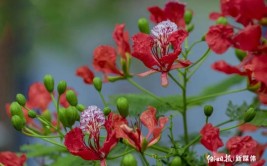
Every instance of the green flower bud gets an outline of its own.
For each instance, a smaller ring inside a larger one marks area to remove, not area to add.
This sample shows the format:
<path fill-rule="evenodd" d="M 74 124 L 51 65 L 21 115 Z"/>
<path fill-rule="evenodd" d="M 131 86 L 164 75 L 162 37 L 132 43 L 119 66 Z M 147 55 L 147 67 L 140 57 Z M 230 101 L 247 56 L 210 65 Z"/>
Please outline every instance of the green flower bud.
<path fill-rule="evenodd" d="M 133 155 L 132 154 L 128 154 L 124 156 L 121 161 L 121 166 L 137 166 L 137 161 Z"/>
<path fill-rule="evenodd" d="M 54 88 L 54 77 L 53 79 L 52 75 L 48 74 L 44 76 L 43 81 L 44 84 L 48 92 L 53 92 Z"/>
<path fill-rule="evenodd" d="M 245 112 L 244 116 L 244 120 L 245 122 L 249 122 L 253 120 L 256 115 L 256 112 L 254 108 L 250 108 Z"/>
<path fill-rule="evenodd" d="M 128 116 L 129 112 L 129 106 L 128 101 L 125 97 L 121 97 L 117 99 L 117 108 L 121 116 L 125 118 L 126 117 Z"/>
<path fill-rule="evenodd" d="M 205 105 L 204 108 L 204 112 L 207 117 L 210 117 L 212 115 L 213 111 L 213 106 L 209 105 Z"/>
<path fill-rule="evenodd" d="M 170 166 L 182 166 L 182 161 L 180 157 L 179 156 L 175 156 L 177 157 L 174 157 L 170 164 Z"/>
<path fill-rule="evenodd" d="M 185 22 L 187 25 L 190 24 L 191 21 L 193 16 L 193 12 L 190 10 L 186 10 L 184 14 L 184 18 Z"/>
<path fill-rule="evenodd" d="M 19 116 L 17 115 L 15 115 L 11 117 L 11 122 L 13 126 L 16 130 L 21 131 L 25 124 L 24 120 Z"/>
<path fill-rule="evenodd" d="M 75 122 L 75 121 L 79 119 L 79 115 L 75 107 L 70 106 L 70 108 L 69 106 L 66 110 L 66 116 L 68 123 L 69 126 L 67 127 L 71 127 Z"/>
<path fill-rule="evenodd" d="M 228 23 L 227 19 L 224 17 L 219 17 L 216 21 L 217 24 L 227 25 Z"/>
<path fill-rule="evenodd" d="M 206 35 L 203 35 L 201 39 L 201 41 L 205 41 Z"/>
<path fill-rule="evenodd" d="M 12 102 L 10 106 L 10 111 L 12 116 L 17 115 L 23 119 L 24 117 L 24 116 L 21 105 L 20 106 L 18 102 Z"/>
<path fill-rule="evenodd" d="M 72 90 L 67 90 L 66 94 L 66 98 L 70 105 L 75 106 L 78 104 L 78 100 L 76 95 L 74 91 Z"/>
<path fill-rule="evenodd" d="M 44 110 L 46 111 L 42 112 L 41 117 L 50 122 L 51 122 L 52 118 L 51 113 L 49 110 Z"/>
<path fill-rule="evenodd" d="M 244 51 L 239 49 L 235 49 L 235 54 L 237 58 L 241 61 L 247 56 L 247 53 Z"/>
<path fill-rule="evenodd" d="M 17 94 L 16 96 L 16 100 L 21 106 L 25 106 L 26 102 L 26 99 L 24 95 L 22 94 Z"/>
<path fill-rule="evenodd" d="M 64 108 L 60 108 L 59 111 L 58 115 L 59 117 L 60 122 L 62 123 L 64 127 L 69 127 L 72 126 L 68 124 L 68 120 L 66 116 L 66 109 Z"/>
<path fill-rule="evenodd" d="M 62 80 L 58 83 L 57 90 L 59 95 L 63 94 L 66 90 L 67 86 L 67 82 L 63 80 Z"/>
<path fill-rule="evenodd" d="M 108 107 L 105 107 L 103 110 L 103 112 L 105 116 L 108 116 L 111 111 L 112 110 Z"/>
<path fill-rule="evenodd" d="M 186 31 L 188 32 L 192 32 L 194 29 L 194 24 L 191 24 L 186 26 Z"/>
<path fill-rule="evenodd" d="M 85 106 L 81 104 L 78 104 L 76 107 L 78 111 L 83 112 L 85 110 Z"/>
<path fill-rule="evenodd" d="M 147 19 L 145 18 L 140 18 L 138 21 L 138 27 L 140 32 L 148 34 L 150 33 L 149 23 Z"/>
<path fill-rule="evenodd" d="M 28 112 L 28 117 L 32 118 L 36 118 L 36 112 L 32 110 L 31 110 L 29 111 Z"/>
<path fill-rule="evenodd" d="M 99 77 L 95 77 L 93 80 L 93 84 L 95 88 L 98 92 L 100 92 L 102 88 L 102 81 Z"/>

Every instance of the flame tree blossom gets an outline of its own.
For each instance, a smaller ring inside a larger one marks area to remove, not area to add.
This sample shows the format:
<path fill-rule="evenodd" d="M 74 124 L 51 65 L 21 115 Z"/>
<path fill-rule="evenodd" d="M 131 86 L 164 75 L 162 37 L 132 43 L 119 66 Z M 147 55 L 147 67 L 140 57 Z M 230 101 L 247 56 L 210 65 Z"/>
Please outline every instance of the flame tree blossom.
<path fill-rule="evenodd" d="M 177 25 L 171 21 L 167 20 L 160 23 L 154 27 L 151 31 L 152 34 L 150 35 L 142 33 L 139 33 L 133 36 L 133 51 L 132 55 L 143 62 L 145 66 L 152 69 L 144 73 L 141 73 L 140 76 L 146 76 L 153 73 L 157 72 L 161 72 L 161 82 L 162 86 L 168 86 L 168 81 L 167 76 L 169 71 L 173 69 L 182 68 L 189 66 L 191 62 L 187 60 L 178 60 L 178 57 L 182 50 L 181 45 L 184 40 L 188 35 L 186 31 L 182 29 L 178 29 Z M 173 46 L 173 52 L 171 50 Z"/>
<path fill-rule="evenodd" d="M 178 1 L 170 1 L 166 3 L 164 9 L 159 8 L 161 7 L 155 6 L 149 7 L 148 10 L 150 13 L 150 20 L 155 23 L 157 24 L 163 21 L 169 20 L 175 23 L 176 25 L 181 27 L 185 27 L 184 15 L 185 11 L 185 4 Z"/>
<path fill-rule="evenodd" d="M 73 129 L 66 134 L 64 143 L 70 153 L 74 155 L 79 156 L 86 160 L 100 160 L 101 166 L 106 166 L 106 161 L 105 159 L 113 147 L 117 144 L 118 140 L 116 136 L 116 133 L 114 129 L 115 124 L 121 123 L 123 121 L 122 118 L 118 118 L 119 115 L 115 115 L 112 113 L 110 113 L 107 119 L 105 117 L 102 111 L 96 106 L 90 106 L 81 113 L 80 120 L 80 126 Z M 106 138 L 102 146 L 100 144 L 100 129 L 104 126 L 107 133 Z M 87 134 L 89 136 L 87 141 L 85 139 Z M 114 119 L 118 120 L 120 121 L 115 121 Z"/>
<path fill-rule="evenodd" d="M 26 161 L 26 155 L 24 154 L 20 155 L 22 156 L 15 155 L 17 154 L 9 151 L 3 151 L 5 152 L 0 152 L 0 165 L 3 164 L 5 166 L 23 166 Z"/>
<path fill-rule="evenodd" d="M 148 147 L 153 145 L 158 142 L 161 136 L 161 134 L 165 125 L 168 121 L 168 117 L 161 117 L 158 119 L 156 119 L 156 109 L 153 107 L 147 107 L 149 108 L 140 115 L 140 120 L 142 124 L 148 128 L 148 134 L 145 136 L 142 135 L 141 130 L 141 124 L 132 128 L 125 124 L 121 125 L 121 131 L 117 131 L 121 138 L 125 139 L 127 142 L 129 144 L 139 152 L 143 152 Z"/>

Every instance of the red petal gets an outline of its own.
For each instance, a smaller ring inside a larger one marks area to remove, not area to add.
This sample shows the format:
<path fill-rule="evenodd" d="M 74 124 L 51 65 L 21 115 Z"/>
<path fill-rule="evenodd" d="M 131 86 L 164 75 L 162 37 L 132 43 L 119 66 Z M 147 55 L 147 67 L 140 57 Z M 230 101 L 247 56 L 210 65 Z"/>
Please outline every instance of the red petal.
<path fill-rule="evenodd" d="M 65 141 L 64 143 L 70 153 L 74 155 L 79 156 L 86 160 L 100 160 L 100 158 L 96 152 L 91 149 L 87 147 L 83 140 L 84 136 L 81 129 L 79 128 L 74 128 L 74 129 L 68 132 L 65 137 Z"/>
<path fill-rule="evenodd" d="M 129 37 L 128 32 L 124 31 L 125 25 L 123 24 L 118 24 L 120 25 L 116 25 L 116 26 L 113 33 L 113 38 L 115 41 L 117 45 L 118 53 L 124 58 L 125 58 L 125 54 L 126 52 L 131 53 L 130 48 L 129 41 Z"/>
<path fill-rule="evenodd" d="M 227 26 L 223 25 L 215 25 L 210 27 L 205 39 L 208 45 L 215 53 L 220 54 L 224 53 L 230 46 L 231 44 L 231 38 L 234 32 L 232 27 L 228 25 Z"/>
<path fill-rule="evenodd" d="M 241 30 L 233 39 L 233 43 L 235 47 L 243 50 L 250 51 L 256 50 L 260 44 L 261 34 L 261 27 L 258 25 L 254 25 L 250 26 L 245 27 L 245 29 Z"/>
<path fill-rule="evenodd" d="M 151 131 L 156 127 L 157 127 L 156 111 L 157 110 L 153 107 L 149 106 L 147 110 L 143 112 L 140 116 L 140 119 L 143 125 L 144 125 L 148 128 L 149 132 L 153 132 Z"/>
<path fill-rule="evenodd" d="M 183 42 L 186 38 L 188 36 L 188 32 L 184 30 L 181 29 L 175 32 L 170 35 L 168 40 L 171 42 L 174 48 L 174 50 L 179 49 L 181 49 L 181 46 Z"/>
<path fill-rule="evenodd" d="M 131 128 L 124 124 L 124 125 L 121 126 L 121 128 L 125 134 L 121 135 L 123 136 L 122 138 L 128 141 L 129 144 L 134 148 L 139 151 L 141 151 L 141 141 L 143 138 L 141 134 L 140 128 L 139 130 L 138 127 L 135 131 Z"/>
<path fill-rule="evenodd" d="M 150 20 L 155 23 L 158 23 L 163 21 L 167 19 L 165 15 L 163 10 L 156 6 L 152 6 L 154 7 L 149 7 L 148 10 L 150 13 Z"/>
<path fill-rule="evenodd" d="M 133 36 L 133 42 L 134 42 L 133 46 L 134 52 L 132 53 L 133 57 L 134 57 L 140 60 L 149 68 L 153 69 L 153 66 L 157 66 L 159 65 L 151 53 L 152 46 L 151 48 L 151 46 L 153 42 L 153 38 L 149 35 L 141 33 L 139 33 Z"/>
<path fill-rule="evenodd" d="M 95 48 L 93 55 L 94 53 L 93 61 L 93 65 L 95 69 L 95 70 L 100 71 L 104 73 L 111 73 L 121 75 L 123 74 L 117 69 L 116 64 L 116 52 L 114 48 L 109 46 L 102 45 Z"/>
<path fill-rule="evenodd" d="M 108 154 L 115 145 L 117 144 L 118 140 L 116 137 L 116 133 L 114 130 L 110 132 L 113 132 L 108 134 L 109 135 L 106 139 L 101 149 L 99 150 L 102 152 L 107 156 Z"/>
<path fill-rule="evenodd" d="M 76 75 L 82 77 L 85 83 L 90 84 L 94 83 L 93 82 L 94 74 L 90 69 L 90 68 L 86 66 L 83 66 L 79 67 L 76 71 Z"/>
<path fill-rule="evenodd" d="M 252 63 L 254 66 L 254 74 L 255 74 L 254 76 L 257 80 L 263 82 L 266 86 L 267 84 L 267 64 L 266 66 L 267 62 L 267 55 L 263 55 L 259 56 L 255 56 L 252 61 Z"/>
<path fill-rule="evenodd" d="M 33 83 L 30 87 L 28 94 L 29 99 L 28 100 L 28 104 L 33 108 L 44 110 L 47 109 L 48 106 L 52 100 L 50 94 L 46 89 L 44 85 L 42 83 L 36 82 L 38 83 Z"/>
<path fill-rule="evenodd" d="M 223 16 L 221 13 L 213 12 L 209 14 L 209 18 L 210 20 L 214 20 L 214 21 L 218 19 L 219 17 Z"/>
<path fill-rule="evenodd" d="M 5 166 L 23 166 L 26 160 L 26 156 L 27 155 L 23 154 L 19 157 L 19 156 L 16 155 L 18 154 L 8 151 L 2 151 L 4 152 L 0 152 L 0 164 L 3 164 Z"/>
<path fill-rule="evenodd" d="M 232 66 L 226 63 L 225 61 L 221 60 L 222 61 L 218 61 L 213 64 L 212 63 L 212 68 L 215 70 L 222 72 L 226 74 L 233 74 L 246 75 L 246 73 L 241 71 L 240 70 L 238 67 Z"/>
<path fill-rule="evenodd" d="M 171 21 L 175 23 L 180 27 L 184 27 L 185 25 L 184 16 L 185 8 L 185 4 L 183 3 L 171 1 L 167 3 L 166 3 L 164 11 L 166 17 Z"/>
<path fill-rule="evenodd" d="M 162 72 L 161 77 L 161 84 L 163 87 L 167 87 L 168 85 L 168 73 L 166 72 Z"/>

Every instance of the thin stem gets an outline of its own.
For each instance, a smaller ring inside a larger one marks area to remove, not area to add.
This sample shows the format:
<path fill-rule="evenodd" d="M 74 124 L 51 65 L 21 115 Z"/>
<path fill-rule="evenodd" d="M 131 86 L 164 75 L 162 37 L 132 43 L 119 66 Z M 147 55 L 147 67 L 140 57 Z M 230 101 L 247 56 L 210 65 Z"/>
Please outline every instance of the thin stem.
<path fill-rule="evenodd" d="M 58 146 L 63 148 L 65 149 L 67 148 L 63 145 L 51 140 L 47 138 L 40 138 L 43 140 Z M 26 127 L 25 126 L 25 130 L 33 135 L 40 136 L 34 132 L 30 129 Z"/>
<path fill-rule="evenodd" d="M 47 120 L 42 118 L 41 116 L 37 116 L 37 119 L 41 122 L 53 128 L 54 129 L 60 134 L 61 138 L 64 138 L 64 134 L 60 131 L 60 129 L 56 127 L 48 121 Z"/>
<path fill-rule="evenodd" d="M 57 101 L 56 101 L 53 93 L 50 93 L 50 95 L 55 106 L 57 107 Z"/>
<path fill-rule="evenodd" d="M 183 87 L 178 80 L 177 80 L 173 77 L 171 73 L 168 73 L 169 77 L 182 89 L 183 89 Z"/>
<path fill-rule="evenodd" d="M 231 119 L 226 121 L 225 121 L 215 126 L 218 127 L 219 127 L 231 122 L 235 121 Z"/>
<path fill-rule="evenodd" d="M 192 44 L 187 51 L 187 54 L 189 54 L 193 47 L 197 44 L 202 42 L 202 40 L 198 40 L 200 41 L 197 41 L 193 43 Z"/>
<path fill-rule="evenodd" d="M 144 154 L 145 153 L 140 153 L 140 155 L 142 159 L 146 166 L 149 166 L 149 163 L 146 158 Z"/>
<path fill-rule="evenodd" d="M 152 145 L 154 146 L 149 147 L 155 150 L 160 151 L 165 153 L 169 153 L 169 150 L 167 148 L 161 147 L 157 145 Z"/>
<path fill-rule="evenodd" d="M 104 97 L 102 93 L 99 91 L 99 94 L 103 103 L 106 108 L 107 106 L 107 102 L 106 102 Z"/>
<path fill-rule="evenodd" d="M 184 136 L 184 140 L 187 145 L 188 143 L 188 135 L 187 120 L 187 97 L 186 95 L 187 91 L 186 93 L 187 83 L 187 71 L 186 68 L 183 74 L 183 86 L 182 93 L 183 103 L 182 116 L 183 120 Z"/>
<path fill-rule="evenodd" d="M 199 140 L 201 137 L 201 135 L 196 136 L 198 137 L 194 137 L 196 138 L 182 148 L 185 150 L 186 150 L 192 145 L 199 141 Z"/>
<path fill-rule="evenodd" d="M 130 150 L 125 152 L 118 155 L 109 157 L 108 155 L 107 159 L 110 160 L 115 159 L 123 156 L 134 151 L 134 149 L 132 149 Z"/>
<path fill-rule="evenodd" d="M 60 128 L 60 124 L 59 113 L 59 107 L 60 95 L 58 95 L 56 107 L 57 113 L 57 130 L 61 129 Z"/>
<path fill-rule="evenodd" d="M 229 94 L 241 92 L 247 90 L 247 88 L 243 88 L 243 89 L 232 90 L 224 92 L 217 93 L 204 96 L 190 100 L 187 104 L 193 104 L 201 101 L 202 100 L 215 97 L 220 96 L 227 95 Z"/>
<path fill-rule="evenodd" d="M 172 143 L 174 148 L 177 149 L 178 148 L 174 140 L 173 131 L 173 117 L 174 116 L 170 115 L 170 128 L 169 126 L 170 136 L 169 137 Z"/>
<path fill-rule="evenodd" d="M 220 129 L 220 133 L 221 132 L 233 129 L 234 128 L 236 128 L 246 123 L 244 122 L 242 123 L 241 123 L 237 125 L 230 127 L 222 129 Z"/>
<path fill-rule="evenodd" d="M 21 132 L 26 135 L 31 137 L 42 138 L 59 138 L 61 137 L 57 135 L 53 136 L 49 136 L 37 135 L 33 135 L 24 131 Z"/>
<path fill-rule="evenodd" d="M 193 66 L 197 65 L 190 73 L 188 77 L 187 78 L 188 81 L 195 73 L 203 63 L 208 56 L 209 55 L 210 49 L 208 49 L 203 55 L 200 59 L 193 64 L 188 67 L 189 68 L 193 67 Z"/>

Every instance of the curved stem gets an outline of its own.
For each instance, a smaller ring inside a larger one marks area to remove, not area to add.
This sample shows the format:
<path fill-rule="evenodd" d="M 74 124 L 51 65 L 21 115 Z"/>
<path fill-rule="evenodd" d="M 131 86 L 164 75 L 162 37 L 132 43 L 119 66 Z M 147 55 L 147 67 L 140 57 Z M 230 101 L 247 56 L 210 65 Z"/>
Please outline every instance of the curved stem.
<path fill-rule="evenodd" d="M 47 138 L 42 138 L 41 136 L 41 139 L 48 142 L 63 148 L 65 149 L 67 148 L 63 145 L 51 140 Z M 25 126 L 25 130 L 35 136 L 40 136 L 34 132 L 30 129 L 26 127 Z"/>
<path fill-rule="evenodd" d="M 178 80 L 177 80 L 173 77 L 171 73 L 168 73 L 169 77 L 182 89 L 183 89 L 183 87 Z"/>
<path fill-rule="evenodd" d="M 37 119 L 41 122 L 45 124 L 46 124 L 51 127 L 55 130 L 60 134 L 61 138 L 64 138 L 64 134 L 60 131 L 60 129 L 56 127 L 52 124 L 50 123 L 52 122 L 47 121 L 47 120 L 42 118 L 41 116 L 37 116 Z"/>
<path fill-rule="evenodd" d="M 234 128 L 236 128 L 246 123 L 244 122 L 242 123 L 241 123 L 237 125 L 230 127 L 222 129 L 220 129 L 220 133 L 221 132 L 233 129 Z"/>
<path fill-rule="evenodd" d="M 247 90 L 247 88 L 243 88 L 243 89 L 232 90 L 224 92 L 223 92 L 212 94 L 205 96 L 204 96 L 190 100 L 187 104 L 190 104 L 188 105 L 199 102 L 202 100 L 215 97 L 220 96 L 227 95 L 229 94 L 241 92 Z"/>
<path fill-rule="evenodd" d="M 215 126 L 218 127 L 222 126 L 226 124 L 234 121 L 235 120 L 232 119 L 225 121 Z"/>
<path fill-rule="evenodd" d="M 109 157 L 108 155 L 107 159 L 110 160 L 118 158 L 123 156 L 136 150 L 132 149 L 128 151 L 127 151 L 116 156 L 113 156 Z"/>
<path fill-rule="evenodd" d="M 151 148 L 158 151 L 166 153 L 169 153 L 169 149 L 162 147 L 161 147 L 157 145 L 154 145 L 149 148 Z"/>
<path fill-rule="evenodd" d="M 102 93 L 99 91 L 99 94 L 103 103 L 106 108 L 107 106 L 107 102 L 106 102 L 104 97 Z"/>
<path fill-rule="evenodd" d="M 145 153 L 140 153 L 140 155 L 145 165 L 145 166 L 149 166 L 149 163 L 146 158 L 144 154 Z"/>

